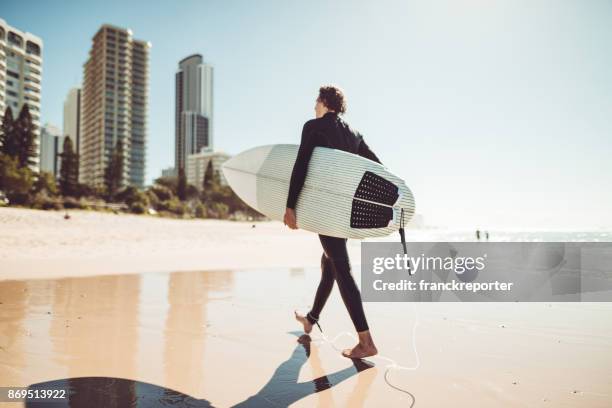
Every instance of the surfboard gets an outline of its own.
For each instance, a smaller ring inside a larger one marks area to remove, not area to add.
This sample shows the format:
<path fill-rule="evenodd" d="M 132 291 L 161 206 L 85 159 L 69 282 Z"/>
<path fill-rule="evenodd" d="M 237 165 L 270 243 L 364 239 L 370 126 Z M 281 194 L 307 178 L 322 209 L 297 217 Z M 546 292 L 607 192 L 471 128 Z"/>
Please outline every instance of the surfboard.
<path fill-rule="evenodd" d="M 298 227 L 312 232 L 335 237 L 361 239 L 388 235 L 410 221 L 414 214 L 415 206 L 413 194 L 404 181 L 379 163 L 348 152 L 322 147 L 315 147 L 309 164 L 306 179 L 295 208 Z M 242 200 L 257 211 L 274 220 L 283 220 L 291 175 L 299 146 L 292 144 L 276 144 L 252 148 L 233 157 L 222 165 L 222 171 L 229 185 Z"/>

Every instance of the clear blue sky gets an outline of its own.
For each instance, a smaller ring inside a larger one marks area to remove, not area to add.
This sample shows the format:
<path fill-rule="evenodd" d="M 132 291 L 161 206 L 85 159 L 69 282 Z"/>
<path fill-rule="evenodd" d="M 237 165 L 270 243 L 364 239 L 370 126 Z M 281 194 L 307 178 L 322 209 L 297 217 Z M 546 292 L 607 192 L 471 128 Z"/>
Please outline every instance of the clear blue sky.
<path fill-rule="evenodd" d="M 298 143 L 303 122 L 311 118 L 318 85 L 331 82 L 343 86 L 349 99 L 348 121 L 361 130 L 370 145 L 388 167 L 403 177 L 415 193 L 418 210 L 429 224 L 454 226 L 574 229 L 612 228 L 612 1 L 499 1 L 479 0 L 419 1 L 305 1 L 31 1 L 2 1 L 0 17 L 20 29 L 34 33 L 44 39 L 42 121 L 62 125 L 63 100 L 70 87 L 79 84 L 92 37 L 103 22 L 131 28 L 135 38 L 151 41 L 147 181 L 158 177 L 162 168 L 173 164 L 174 128 L 174 75 L 179 59 L 198 52 L 215 67 L 215 148 L 234 154 L 256 145 L 275 143 Z"/>

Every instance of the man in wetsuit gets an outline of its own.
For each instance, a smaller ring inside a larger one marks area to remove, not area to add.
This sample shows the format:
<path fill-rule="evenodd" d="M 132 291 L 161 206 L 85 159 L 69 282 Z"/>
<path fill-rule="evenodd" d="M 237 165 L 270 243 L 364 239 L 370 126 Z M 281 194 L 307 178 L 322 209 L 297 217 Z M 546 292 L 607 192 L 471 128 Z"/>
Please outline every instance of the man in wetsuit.
<path fill-rule="evenodd" d="M 295 207 L 306 176 L 309 161 L 316 145 L 350 152 L 380 163 L 380 161 L 367 145 L 360 134 L 354 130 L 339 116 L 346 111 L 345 99 L 341 90 L 333 86 L 324 86 L 320 88 L 315 107 L 316 118 L 305 123 L 302 132 L 300 145 L 291 178 L 284 219 L 284 223 L 291 229 L 297 229 L 297 225 Z M 303 324 L 305 333 L 310 333 L 314 324 L 318 322 L 319 316 L 330 294 L 335 280 L 338 284 L 342 299 L 358 334 L 359 342 L 354 348 L 345 350 L 341 353 L 348 358 L 365 358 L 378 353 L 370 334 L 363 307 L 359 290 L 352 275 L 347 248 L 347 239 L 318 235 L 324 251 L 321 260 L 322 274 L 312 308 L 305 317 L 295 312 L 296 319 Z"/>

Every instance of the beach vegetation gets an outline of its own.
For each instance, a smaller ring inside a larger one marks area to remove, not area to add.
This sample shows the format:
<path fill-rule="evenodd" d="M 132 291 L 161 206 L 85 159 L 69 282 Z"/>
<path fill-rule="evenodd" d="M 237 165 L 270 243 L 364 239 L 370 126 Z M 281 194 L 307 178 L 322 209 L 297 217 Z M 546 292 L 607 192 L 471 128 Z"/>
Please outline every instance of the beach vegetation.
<path fill-rule="evenodd" d="M 61 194 L 66 197 L 75 197 L 79 195 L 78 171 L 79 161 L 78 155 L 74 150 L 71 138 L 65 136 L 63 144 L 63 151 L 60 155 L 60 167 L 59 182 Z"/>
<path fill-rule="evenodd" d="M 125 177 L 125 157 L 123 140 L 118 140 L 109 156 L 102 184 L 93 186 L 79 182 L 79 156 L 70 137 L 64 137 L 62 152 L 59 156 L 59 173 L 56 180 L 53 174 L 44 171 L 38 172 L 33 170 L 36 157 L 35 128 L 28 108 L 25 104 L 15 119 L 10 106 L 4 111 L 0 125 L 0 190 L 5 197 L 3 204 L 29 206 L 36 209 L 50 210 L 69 209 L 91 209 L 114 212 L 125 211 L 137 214 L 190 218 L 243 219 L 262 219 L 262 215 L 253 210 L 238 197 L 229 186 L 223 184 L 218 170 L 214 169 L 212 162 L 208 164 L 200 187 L 188 183 L 184 169 L 179 169 L 177 177 L 160 177 L 149 187 L 142 189 L 127 184 Z"/>
<path fill-rule="evenodd" d="M 114 149 L 111 154 L 105 170 L 104 178 L 107 196 L 108 201 L 114 202 L 115 195 L 122 186 L 124 182 L 124 149 L 123 142 L 120 138 L 116 143 Z"/>

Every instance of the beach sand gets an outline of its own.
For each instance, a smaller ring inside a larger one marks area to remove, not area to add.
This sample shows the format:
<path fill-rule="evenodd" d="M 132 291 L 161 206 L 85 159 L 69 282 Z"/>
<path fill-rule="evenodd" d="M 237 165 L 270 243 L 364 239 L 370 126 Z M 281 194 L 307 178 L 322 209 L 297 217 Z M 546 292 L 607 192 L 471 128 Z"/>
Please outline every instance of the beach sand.
<path fill-rule="evenodd" d="M 157 271 L 217 270 L 232 268 L 318 266 L 322 251 L 318 238 L 315 234 L 300 230 L 292 231 L 279 222 L 237 222 L 217 220 L 188 220 L 76 210 L 69 211 L 71 218 L 65 221 L 63 211 L 46 211 L 12 208 L 0 208 L 0 279 L 18 279 L 138 273 Z M 359 259 L 359 243 L 352 240 L 350 247 L 352 258 Z"/>
<path fill-rule="evenodd" d="M 381 355 L 356 364 L 340 355 L 338 349 L 353 346 L 352 326 L 336 287 L 321 317 L 323 335 L 315 328 L 309 339 L 304 337 L 292 315 L 295 308 L 305 311 L 311 303 L 320 273 L 317 268 L 320 251 L 315 235 L 302 232 L 287 232 L 277 223 L 259 223 L 254 230 L 250 224 L 206 221 L 165 220 L 123 215 L 75 212 L 69 222 L 60 218 L 64 214 L 0 208 L 0 263 L 4 280 L 0 281 L 0 385 L 37 388 L 70 386 L 74 393 L 70 406 L 123 406 L 108 399 L 113 394 L 120 401 L 138 401 L 144 406 L 184 406 L 407 407 L 474 406 L 533 407 L 609 407 L 612 401 L 612 303 L 365 303 L 365 310 Z M 268 248 L 279 244 L 288 253 L 274 253 Z M 184 256 L 186 260 L 176 260 L 180 267 L 172 267 L 174 256 Z M 239 255 L 225 259 L 232 249 L 239 248 Z M 0 404 L 9 408 L 23 405 L 14 403 Z M 392 363 L 405 369 L 388 368 Z M 353 269 L 358 280 L 359 267 Z"/>

